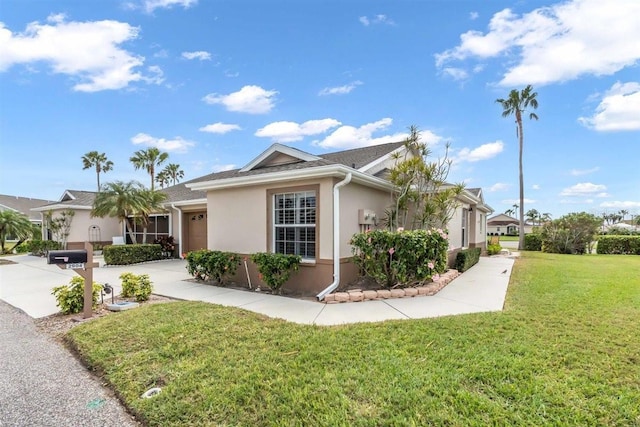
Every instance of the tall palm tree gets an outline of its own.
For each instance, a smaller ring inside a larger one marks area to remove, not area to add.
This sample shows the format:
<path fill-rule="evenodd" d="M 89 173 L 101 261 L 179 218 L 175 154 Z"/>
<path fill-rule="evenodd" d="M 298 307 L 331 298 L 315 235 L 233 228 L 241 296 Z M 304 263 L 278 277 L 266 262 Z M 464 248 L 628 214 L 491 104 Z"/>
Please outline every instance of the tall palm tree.
<path fill-rule="evenodd" d="M 166 169 L 164 169 L 158 173 L 155 178 L 155 182 L 157 182 L 160 186 L 160 188 L 163 188 L 171 183 L 171 180 L 167 173 Z"/>
<path fill-rule="evenodd" d="M 147 201 L 143 192 L 145 189 L 143 185 L 135 181 L 125 182 L 118 181 L 105 184 L 101 191 L 95 197 L 91 213 L 91 217 L 103 217 L 107 216 L 116 218 L 125 225 L 126 230 L 132 242 L 136 242 L 131 225 L 128 219 L 130 216 L 134 216 L 140 212 L 144 211 Z"/>
<path fill-rule="evenodd" d="M 0 212 L 0 254 L 4 253 L 4 249 L 7 238 L 11 237 L 15 238 L 18 242 L 7 251 L 10 252 L 20 244 L 33 236 L 33 226 L 28 217 L 22 213 L 8 209 Z"/>
<path fill-rule="evenodd" d="M 136 170 L 143 169 L 150 175 L 151 181 L 151 190 L 154 190 L 155 168 L 165 162 L 168 158 L 169 154 L 165 152 L 161 152 L 157 147 L 152 147 L 148 149 L 136 151 L 130 159 Z"/>
<path fill-rule="evenodd" d="M 113 169 L 113 161 L 108 160 L 105 153 L 100 153 L 97 151 L 91 151 L 82 156 L 83 166 L 83 170 L 95 167 L 97 178 L 97 191 L 100 192 L 100 173 L 105 173 Z"/>
<path fill-rule="evenodd" d="M 523 167 L 523 144 L 524 138 L 523 134 L 522 113 L 526 112 L 529 107 L 537 109 L 538 105 L 537 96 L 537 92 L 534 92 L 531 85 L 527 85 L 524 89 L 520 91 L 513 89 L 509 94 L 508 98 L 504 99 L 500 98 L 495 101 L 503 107 L 502 117 L 515 116 L 517 127 L 517 134 L 519 141 L 519 189 L 520 193 L 519 226 L 519 242 L 518 249 L 524 250 L 524 190 Z M 531 111 L 528 118 L 537 120 L 538 116 Z"/>
<path fill-rule="evenodd" d="M 150 222 L 150 215 L 163 210 L 162 204 L 166 199 L 167 197 L 165 193 L 161 193 L 157 191 L 144 189 L 139 193 L 144 202 L 143 206 L 135 213 L 137 219 L 143 226 L 143 230 L 142 243 L 146 243 L 147 232 L 147 228 Z"/>
<path fill-rule="evenodd" d="M 539 225 L 540 216 L 541 216 L 539 212 L 535 209 L 531 209 L 526 212 L 526 216 L 529 221 L 535 226 L 537 221 Z"/>
<path fill-rule="evenodd" d="M 184 171 L 180 169 L 180 165 L 171 163 L 167 165 L 166 165 L 164 169 L 163 170 L 167 175 L 170 180 L 171 180 L 173 185 L 176 185 L 179 181 L 181 179 L 184 177 Z"/>

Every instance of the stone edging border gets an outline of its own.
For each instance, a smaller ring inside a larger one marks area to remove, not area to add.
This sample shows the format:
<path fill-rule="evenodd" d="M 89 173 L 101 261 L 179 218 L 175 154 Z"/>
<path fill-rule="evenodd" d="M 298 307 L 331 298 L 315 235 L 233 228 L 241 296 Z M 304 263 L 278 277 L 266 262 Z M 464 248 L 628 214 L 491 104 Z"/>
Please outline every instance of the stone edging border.
<path fill-rule="evenodd" d="M 351 290 L 344 292 L 338 292 L 326 295 L 322 302 L 329 304 L 333 304 L 347 302 L 356 302 L 372 300 L 378 300 L 419 296 L 433 296 L 461 274 L 456 269 L 451 269 L 440 275 L 439 279 L 423 286 L 399 289 L 383 290 Z"/>

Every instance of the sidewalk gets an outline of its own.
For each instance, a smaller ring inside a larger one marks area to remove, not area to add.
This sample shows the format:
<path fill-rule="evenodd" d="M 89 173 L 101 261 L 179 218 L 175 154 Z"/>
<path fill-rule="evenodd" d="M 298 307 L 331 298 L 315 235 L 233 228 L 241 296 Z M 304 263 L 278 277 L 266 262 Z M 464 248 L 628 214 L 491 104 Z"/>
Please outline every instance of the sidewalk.
<path fill-rule="evenodd" d="M 119 292 L 119 275 L 126 271 L 138 274 L 149 274 L 154 286 L 154 293 L 178 299 L 201 301 L 240 308 L 301 324 L 334 325 L 361 322 L 374 322 L 395 319 L 413 319 L 502 310 L 514 259 L 502 257 L 482 257 L 479 263 L 453 281 L 436 295 L 352 303 L 328 304 L 255 292 L 218 287 L 191 281 L 185 269 L 186 262 L 182 260 L 172 260 L 120 267 L 103 267 L 94 270 L 94 282 L 109 283 Z M 56 266 L 46 264 L 45 259 L 29 256 L 9 257 L 18 264 L 0 266 L 0 299 L 23 310 L 32 317 L 42 317 L 58 312 L 51 290 L 56 285 L 67 284 L 74 271 L 60 269 Z"/>

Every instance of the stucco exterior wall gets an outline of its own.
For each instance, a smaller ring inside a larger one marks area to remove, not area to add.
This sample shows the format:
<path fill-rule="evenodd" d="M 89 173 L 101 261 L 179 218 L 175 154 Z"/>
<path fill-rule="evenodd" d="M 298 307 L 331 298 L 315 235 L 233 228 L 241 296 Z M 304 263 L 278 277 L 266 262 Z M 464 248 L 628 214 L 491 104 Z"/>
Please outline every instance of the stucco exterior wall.
<path fill-rule="evenodd" d="M 90 210 L 80 210 L 76 209 L 70 227 L 70 233 L 67 239 L 67 243 L 75 243 L 88 241 L 92 240 L 89 233 L 90 226 L 97 226 L 100 230 L 100 235 L 97 241 L 106 242 L 111 242 L 113 236 L 122 236 L 123 234 L 120 224 L 117 219 L 108 217 L 102 218 L 96 217 L 91 219 Z M 59 217 L 63 210 L 53 210 L 53 218 Z"/>
<path fill-rule="evenodd" d="M 449 238 L 449 250 L 458 249 L 462 247 L 462 215 L 463 209 L 468 205 L 461 205 L 455 209 L 454 213 L 452 217 L 447 226 Z"/>

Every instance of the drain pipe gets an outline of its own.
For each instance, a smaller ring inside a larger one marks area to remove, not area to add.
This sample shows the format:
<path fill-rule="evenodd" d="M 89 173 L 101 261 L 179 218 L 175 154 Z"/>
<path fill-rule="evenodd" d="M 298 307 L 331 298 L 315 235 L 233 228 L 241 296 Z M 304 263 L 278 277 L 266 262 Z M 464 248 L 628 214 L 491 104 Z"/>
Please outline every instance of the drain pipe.
<path fill-rule="evenodd" d="M 339 189 L 344 186 L 350 183 L 353 173 L 349 172 L 344 179 L 333 186 L 333 268 L 334 270 L 333 275 L 334 281 L 317 295 L 319 301 L 323 300 L 325 296 L 337 288 L 340 281 L 340 223 L 339 200 Z"/>
<path fill-rule="evenodd" d="M 182 241 L 183 237 L 182 224 L 182 211 L 181 209 L 177 207 L 172 203 L 170 207 L 178 212 L 178 226 L 180 238 L 178 242 L 178 254 L 181 259 L 182 259 Z"/>

